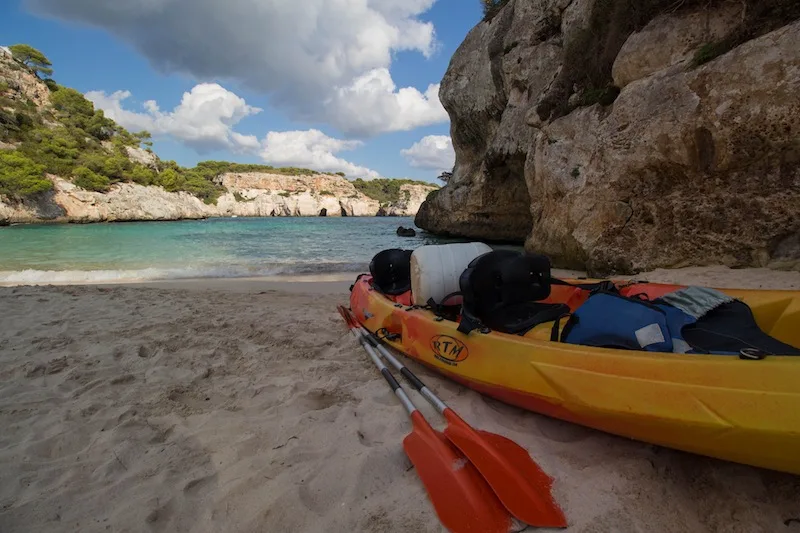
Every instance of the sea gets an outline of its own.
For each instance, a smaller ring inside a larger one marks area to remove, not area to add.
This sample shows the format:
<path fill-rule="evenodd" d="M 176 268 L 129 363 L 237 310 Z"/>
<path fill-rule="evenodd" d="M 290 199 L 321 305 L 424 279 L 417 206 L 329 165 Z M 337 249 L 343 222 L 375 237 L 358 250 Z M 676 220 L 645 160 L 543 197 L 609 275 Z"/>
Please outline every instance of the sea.
<path fill-rule="evenodd" d="M 412 218 L 396 217 L 272 217 L 268 218 L 215 218 L 202 220 L 77 224 L 43 224 L 0 227 L 0 284 L 35 283 L 91 283 L 210 278 L 299 277 L 306 279 L 328 279 L 333 275 L 344 275 L 368 271 L 368 263 L 376 253 L 387 248 L 411 249 L 424 245 L 464 241 L 438 237 L 416 228 Z M 416 229 L 417 237 L 398 237 L 396 231 L 400 225 Z"/>

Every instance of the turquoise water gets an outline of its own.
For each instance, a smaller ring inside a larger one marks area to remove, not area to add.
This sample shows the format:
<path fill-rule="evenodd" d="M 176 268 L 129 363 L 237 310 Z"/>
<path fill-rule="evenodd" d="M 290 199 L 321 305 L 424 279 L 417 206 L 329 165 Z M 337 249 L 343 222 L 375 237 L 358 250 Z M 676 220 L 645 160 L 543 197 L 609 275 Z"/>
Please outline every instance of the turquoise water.
<path fill-rule="evenodd" d="M 352 217 L 338 218 L 310 217 L 306 218 L 227 218 L 192 221 L 113 223 L 78 225 L 23 225 L 0 228 L 0 282 L 58 282 L 171 279 L 214 277 L 242 277 L 359 272 L 365 271 L 372 256 L 384 248 L 415 248 L 422 245 L 457 241 L 434 237 L 417 229 L 417 237 L 403 238 L 396 236 L 397 226 L 414 227 L 413 219 L 389 217 Z"/>

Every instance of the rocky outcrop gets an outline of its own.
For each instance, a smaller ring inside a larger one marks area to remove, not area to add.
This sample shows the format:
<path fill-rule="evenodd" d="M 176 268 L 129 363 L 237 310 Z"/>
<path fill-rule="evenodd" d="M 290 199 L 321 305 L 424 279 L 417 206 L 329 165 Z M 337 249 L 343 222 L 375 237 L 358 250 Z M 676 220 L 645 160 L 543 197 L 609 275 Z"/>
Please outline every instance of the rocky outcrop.
<path fill-rule="evenodd" d="M 215 212 L 222 216 L 335 216 L 376 216 L 380 207 L 379 202 L 362 194 L 347 179 L 333 175 L 291 176 L 259 173 L 246 173 L 242 174 L 224 174 L 218 181 L 230 191 L 218 200 Z"/>
<path fill-rule="evenodd" d="M 800 121 L 800 28 L 798 3 L 776 0 L 735 2 L 669 3 L 678 9 L 654 10 L 657 0 L 641 4 L 650 8 L 648 16 L 632 22 L 615 19 L 624 1 L 566 0 L 512 0 L 489 22 L 476 26 L 456 53 L 445 76 L 440 96 L 452 119 L 451 130 L 457 161 L 451 181 L 421 206 L 415 224 L 431 231 L 470 237 L 525 240 L 526 249 L 548 254 L 558 266 L 586 268 L 596 273 L 629 272 L 655 268 L 717 263 L 732 266 L 800 268 L 800 148 L 797 142 Z M 577 49 L 595 58 L 599 70 L 585 69 L 585 79 L 605 80 L 608 85 L 588 85 L 573 74 L 581 57 Z M 618 33 L 626 23 L 630 31 Z"/>
<path fill-rule="evenodd" d="M 39 78 L 23 65 L 15 60 L 10 56 L 10 52 L 4 51 L 0 53 L 0 80 L 4 81 L 8 88 L 3 95 L 4 97 L 24 103 L 28 100 L 32 101 L 37 107 L 43 107 L 50 104 L 50 93 L 46 85 Z"/>
<path fill-rule="evenodd" d="M 131 146 L 124 146 L 125 150 L 128 157 L 132 162 L 141 164 L 154 170 L 158 170 L 158 157 L 151 151 L 146 150 L 139 147 Z"/>
<path fill-rule="evenodd" d="M 206 204 L 196 197 L 186 192 L 170 193 L 159 187 L 147 187 L 132 183 L 115 184 L 107 193 L 87 191 L 57 176 L 49 176 L 54 184 L 54 190 L 35 200 L 13 203 L 0 197 L 0 223 L 21 223 L 45 221 L 80 222 L 196 219 L 200 218 L 233 216 L 246 217 L 291 216 L 376 216 L 381 209 L 379 202 L 362 194 L 345 178 L 329 175 L 293 176 L 259 173 L 225 174 L 217 179 L 227 190 L 214 205 Z M 407 198 L 401 193 L 401 202 L 386 207 L 393 215 L 412 216 L 416 213 L 412 210 L 422 202 L 421 196 L 428 187 L 412 185 L 403 185 L 412 189 Z"/>
<path fill-rule="evenodd" d="M 403 184 L 400 188 L 398 201 L 388 205 L 385 210 L 385 215 L 390 216 L 415 216 L 423 203 L 431 192 L 438 189 L 436 187 L 417 184 Z"/>

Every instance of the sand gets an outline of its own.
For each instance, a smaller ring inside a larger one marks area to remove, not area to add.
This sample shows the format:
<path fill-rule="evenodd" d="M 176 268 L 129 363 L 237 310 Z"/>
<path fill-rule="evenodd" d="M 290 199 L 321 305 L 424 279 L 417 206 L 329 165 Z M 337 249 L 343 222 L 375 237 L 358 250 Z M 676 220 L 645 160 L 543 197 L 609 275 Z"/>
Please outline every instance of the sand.
<path fill-rule="evenodd" d="M 341 322 L 334 306 L 347 301 L 347 282 L 299 283 L 219 280 L 112 286 L 0 287 L 0 532 L 336 532 L 443 531 L 400 444 L 410 428 L 402 407 Z M 410 362 L 409 366 L 473 425 L 508 436 L 524 446 L 555 480 L 554 493 L 575 532 L 800 532 L 800 478 L 638 443 L 517 409 L 479 395 Z M 800 273 L 689 269 L 651 274 L 648 279 L 664 281 L 710 279 L 718 286 L 762 286 L 766 288 L 800 288 Z M 428 418 L 441 428 L 440 421 L 420 398 L 412 395 Z"/>

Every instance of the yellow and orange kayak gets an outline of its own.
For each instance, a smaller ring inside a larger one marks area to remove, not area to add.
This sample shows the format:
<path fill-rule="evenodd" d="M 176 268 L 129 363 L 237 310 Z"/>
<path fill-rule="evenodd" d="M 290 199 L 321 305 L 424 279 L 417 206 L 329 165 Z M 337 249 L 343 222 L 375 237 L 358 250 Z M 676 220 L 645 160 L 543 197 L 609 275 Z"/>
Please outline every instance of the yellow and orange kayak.
<path fill-rule="evenodd" d="M 368 331 L 400 335 L 387 343 L 402 353 L 479 392 L 522 408 L 637 440 L 704 455 L 800 475 L 800 356 L 769 356 L 761 360 L 744 360 L 731 355 L 690 355 L 597 348 L 549 341 L 552 323 L 538 326 L 524 336 L 475 331 L 467 335 L 457 331 L 458 322 L 438 319 L 430 310 L 398 303 L 373 289 L 369 275 L 358 278 L 351 292 L 351 309 Z M 800 291 L 722 290 L 749 305 L 761 330 L 789 345 L 800 346 Z M 556 300 L 561 288 L 553 286 Z"/>

